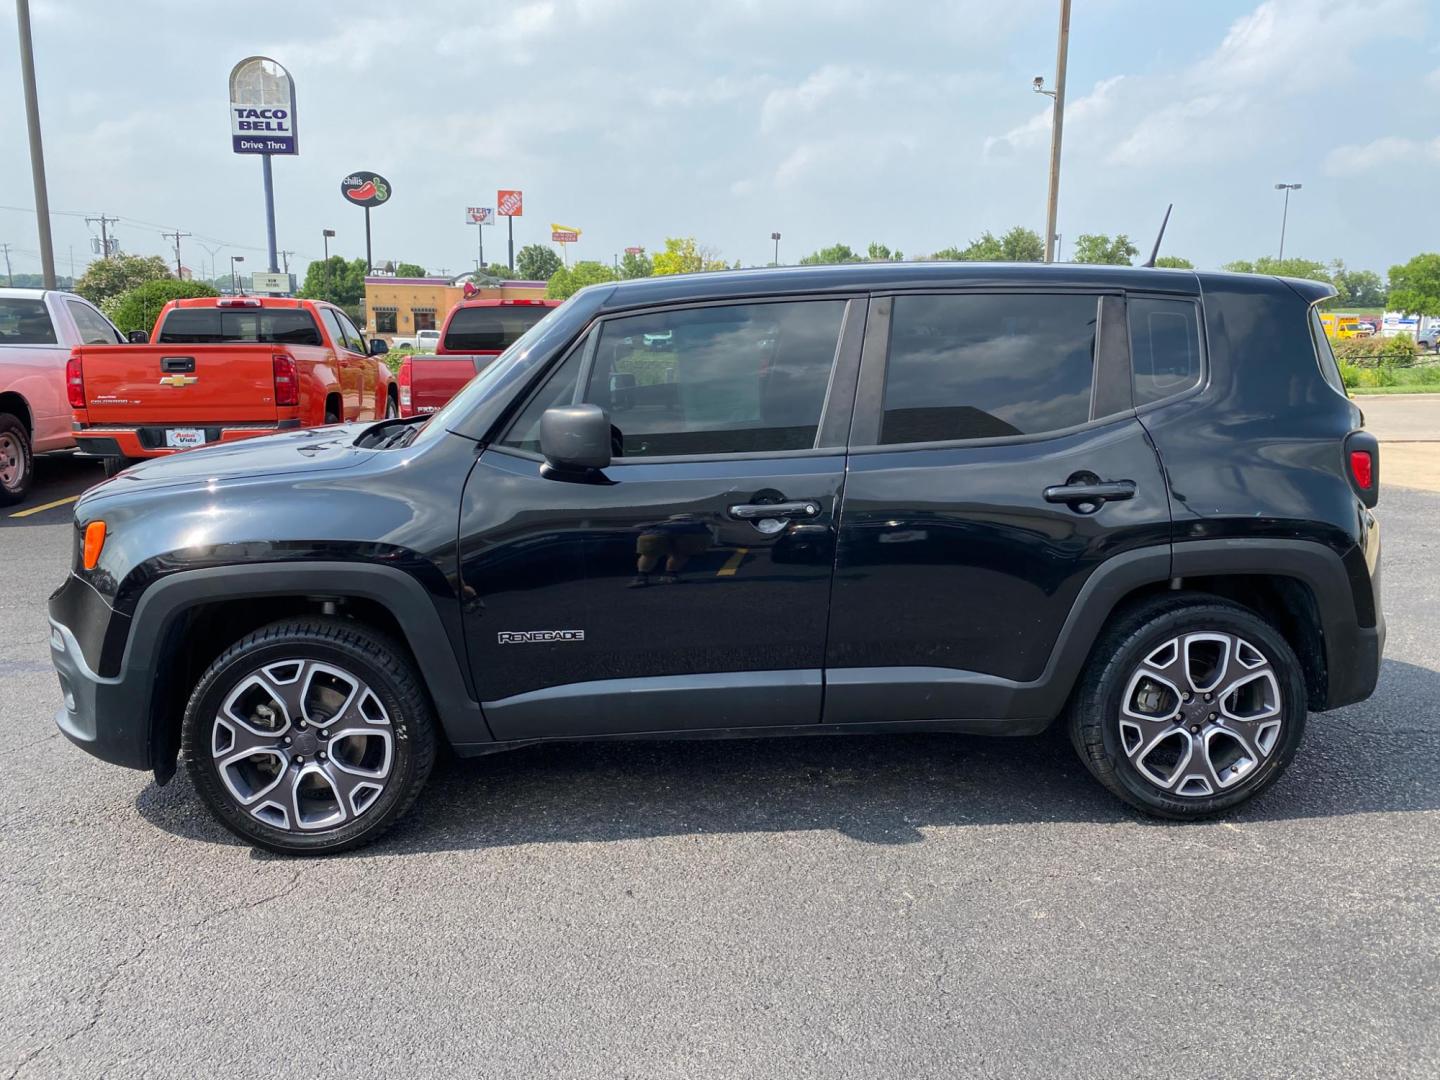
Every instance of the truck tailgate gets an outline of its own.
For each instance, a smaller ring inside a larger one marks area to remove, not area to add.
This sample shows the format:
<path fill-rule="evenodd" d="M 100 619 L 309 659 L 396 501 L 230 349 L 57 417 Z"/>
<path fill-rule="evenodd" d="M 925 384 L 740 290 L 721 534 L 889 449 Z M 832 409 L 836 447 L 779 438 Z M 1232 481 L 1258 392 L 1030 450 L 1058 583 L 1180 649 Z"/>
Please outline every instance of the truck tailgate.
<path fill-rule="evenodd" d="M 412 377 L 411 398 L 413 410 L 418 413 L 433 412 L 448 402 L 475 375 L 490 365 L 499 353 L 479 353 L 475 354 L 433 355 L 414 355 L 410 358 Z"/>
<path fill-rule="evenodd" d="M 181 424 L 189 422 L 263 422 L 276 420 L 273 356 L 286 354 L 286 348 L 263 344 L 206 344 L 202 345 L 84 346 L 71 354 L 80 357 L 88 419 L 90 424 Z"/>

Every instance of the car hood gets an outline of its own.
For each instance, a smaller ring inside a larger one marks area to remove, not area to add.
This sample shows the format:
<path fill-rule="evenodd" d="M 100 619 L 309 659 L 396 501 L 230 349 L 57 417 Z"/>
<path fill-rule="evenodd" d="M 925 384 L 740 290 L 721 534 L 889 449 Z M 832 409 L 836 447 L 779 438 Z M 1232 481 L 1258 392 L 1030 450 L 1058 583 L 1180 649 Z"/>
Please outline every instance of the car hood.
<path fill-rule="evenodd" d="M 252 477 L 274 477 L 333 472 L 352 468 L 373 456 L 374 451 L 355 446 L 358 437 L 371 423 L 338 425 L 294 431 L 194 449 L 140 462 L 87 492 L 79 504 L 83 507 L 114 496 L 190 485 L 206 487 Z"/>

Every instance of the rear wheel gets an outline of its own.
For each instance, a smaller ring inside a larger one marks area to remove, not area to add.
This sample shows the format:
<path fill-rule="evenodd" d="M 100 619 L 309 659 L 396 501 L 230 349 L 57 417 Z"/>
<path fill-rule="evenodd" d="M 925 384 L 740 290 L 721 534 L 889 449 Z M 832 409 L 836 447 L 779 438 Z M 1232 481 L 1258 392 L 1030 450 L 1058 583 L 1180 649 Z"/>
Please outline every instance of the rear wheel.
<path fill-rule="evenodd" d="M 9 413 L 0 413 L 0 505 L 10 505 L 22 501 L 28 494 L 33 483 L 34 470 L 32 449 L 28 428 L 19 418 Z"/>
<path fill-rule="evenodd" d="M 1300 743 L 1307 711 L 1303 672 L 1290 646 L 1273 627 L 1251 611 L 1213 597 L 1176 595 L 1144 603 L 1115 622 L 1097 643 L 1070 710 L 1070 735 L 1083 761 L 1100 782 L 1124 800 L 1156 816 L 1189 819 L 1222 812 L 1250 799 L 1278 779 Z"/>
<path fill-rule="evenodd" d="M 387 394 L 387 399 L 384 417 L 386 419 L 398 418 L 399 414 L 398 403 L 395 395 L 391 394 Z"/>
<path fill-rule="evenodd" d="M 197 682 L 183 719 L 182 752 L 196 789 L 221 823 L 254 846 L 285 854 L 324 854 L 354 848 L 376 839 L 407 811 L 429 775 L 435 752 L 434 723 L 418 677 L 397 644 L 365 627 L 339 619 L 320 618 L 282 621 L 248 635 L 221 655 Z"/>

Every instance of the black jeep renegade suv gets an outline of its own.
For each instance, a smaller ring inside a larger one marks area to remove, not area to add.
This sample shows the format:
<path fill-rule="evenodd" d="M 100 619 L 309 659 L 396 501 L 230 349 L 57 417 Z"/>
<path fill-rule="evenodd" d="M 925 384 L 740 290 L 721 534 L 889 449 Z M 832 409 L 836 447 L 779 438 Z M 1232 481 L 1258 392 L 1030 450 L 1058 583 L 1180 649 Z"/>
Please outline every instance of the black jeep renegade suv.
<path fill-rule="evenodd" d="M 1299 745 L 1307 714 L 1363 700 L 1375 686 L 1385 631 L 1379 603 L 1378 446 L 1344 391 L 1314 307 L 1333 291 L 1310 281 L 1148 269 L 932 263 L 769 270 L 649 279 L 588 288 L 550 314 L 433 416 L 290 433 L 147 462 L 94 489 L 77 504 L 73 571 L 51 600 L 52 646 L 65 700 L 56 720 L 69 738 L 101 758 L 170 778 L 181 755 L 202 797 L 228 827 L 258 846 L 286 852 L 331 852 L 371 840 L 402 815 L 422 787 L 441 739 L 465 756 L 552 739 L 867 731 L 1037 732 L 1061 716 L 1086 767 L 1117 796 L 1155 815 L 1186 819 L 1229 809 L 1274 783 Z"/>

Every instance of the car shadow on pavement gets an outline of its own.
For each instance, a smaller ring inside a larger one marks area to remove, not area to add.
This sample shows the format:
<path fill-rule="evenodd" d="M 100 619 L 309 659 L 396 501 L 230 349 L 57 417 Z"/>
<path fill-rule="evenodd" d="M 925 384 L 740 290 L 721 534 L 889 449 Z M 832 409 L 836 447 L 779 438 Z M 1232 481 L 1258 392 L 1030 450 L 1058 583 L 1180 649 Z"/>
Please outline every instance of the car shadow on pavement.
<path fill-rule="evenodd" d="M 1058 725 L 1040 736 L 1011 739 L 939 734 L 661 741 L 616 741 L 545 745 L 469 760 L 442 759 L 409 816 L 381 840 L 349 857 L 551 843 L 605 842 L 691 834 L 830 830 L 869 844 L 921 843 L 925 828 L 1046 822 L 1132 823 L 1165 828 L 1187 826 L 1148 818 L 1119 802 L 1089 776 Z M 1235 823 L 1440 808 L 1440 717 L 1432 707 L 1440 692 L 1440 671 L 1387 661 L 1379 693 L 1371 702 L 1310 717 L 1304 744 L 1287 774 L 1263 797 L 1226 818 Z M 240 844 L 210 817 L 182 771 L 167 788 L 147 785 L 135 802 L 142 817 L 175 835 L 204 842 Z"/>

